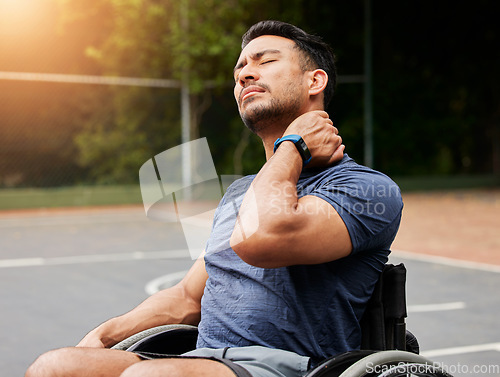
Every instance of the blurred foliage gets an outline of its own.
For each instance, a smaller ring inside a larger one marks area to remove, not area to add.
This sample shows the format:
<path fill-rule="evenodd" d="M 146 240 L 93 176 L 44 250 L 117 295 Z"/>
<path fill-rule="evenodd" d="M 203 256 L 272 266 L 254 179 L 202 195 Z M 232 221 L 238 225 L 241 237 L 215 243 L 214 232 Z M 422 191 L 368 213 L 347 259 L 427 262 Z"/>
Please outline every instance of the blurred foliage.
<path fill-rule="evenodd" d="M 200 137 L 200 121 L 204 113 L 212 103 L 212 97 L 225 91 L 231 92 L 231 71 L 240 49 L 241 36 L 255 15 L 246 10 L 250 7 L 273 9 L 275 16 L 284 9 L 293 14 L 294 3 L 267 5 L 265 1 L 243 0 L 172 1 L 168 0 L 101 0 L 90 2 L 83 0 L 60 0 L 62 29 L 67 28 L 74 22 L 102 22 L 101 29 L 107 31 L 97 43 L 86 47 L 87 56 L 97 61 L 104 75 L 155 78 L 166 78 L 181 81 L 188 80 L 191 94 L 191 135 L 193 139 Z M 76 142 L 80 151 L 79 161 L 82 166 L 90 167 L 92 178 L 100 182 L 131 182 L 135 180 L 140 165 L 153 155 L 180 143 L 179 101 L 173 90 L 171 97 L 159 99 L 157 91 L 151 89 L 118 87 L 110 89 L 109 104 L 104 111 L 96 111 L 94 115 L 85 125 L 85 130 L 77 136 Z M 211 142 L 215 150 L 227 153 L 227 140 L 220 140 L 222 135 L 241 134 L 241 126 L 227 117 L 221 119 Z M 217 154 L 218 160 L 228 161 L 228 157 Z M 232 141 L 238 144 L 238 137 Z"/>
<path fill-rule="evenodd" d="M 255 173 L 265 160 L 260 138 L 249 133 L 240 121 L 232 93 L 232 69 L 239 53 L 241 36 L 250 25 L 261 19 L 278 19 L 293 23 L 324 38 L 335 49 L 339 75 L 358 75 L 363 73 L 364 43 L 364 1 L 284 0 L 271 1 L 257 0 L 57 0 L 57 7 L 45 24 L 56 25 L 60 34 L 50 34 L 37 23 L 37 36 L 30 45 L 23 39 L 3 38 L 0 47 L 0 70 L 125 76 L 182 80 L 188 78 L 191 92 L 192 138 L 207 137 L 219 174 Z M 500 174 L 500 55 L 498 51 L 500 32 L 493 7 L 489 0 L 428 2 L 410 0 L 403 2 L 372 2 L 373 43 L 375 168 L 391 175 L 414 175 Z M 181 142 L 179 89 L 11 82 L 0 81 L 0 118 L 0 185 L 5 187 L 46 186 L 81 183 L 136 183 L 139 166 L 151 157 Z M 328 110 L 347 147 L 345 151 L 359 162 L 363 162 L 363 84 L 338 84 L 335 97 Z M 59 172 L 67 180 L 51 177 L 50 170 Z"/>

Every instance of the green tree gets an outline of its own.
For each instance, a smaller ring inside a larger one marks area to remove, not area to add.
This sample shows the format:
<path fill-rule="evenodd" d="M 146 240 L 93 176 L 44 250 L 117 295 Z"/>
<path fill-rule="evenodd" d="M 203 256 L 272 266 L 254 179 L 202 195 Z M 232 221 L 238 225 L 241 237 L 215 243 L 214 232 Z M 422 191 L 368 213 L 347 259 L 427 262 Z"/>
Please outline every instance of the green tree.
<path fill-rule="evenodd" d="M 264 0 L 210 0 L 200 1 L 184 0 L 180 1 L 160 0 L 98 0 L 91 2 L 83 0 L 58 0 L 62 11 L 61 24 L 67 27 L 72 23 L 84 20 L 91 25 L 98 25 L 104 32 L 100 39 L 86 49 L 86 55 L 98 61 L 104 75 L 169 79 L 187 83 L 190 91 L 191 138 L 200 137 L 200 122 L 203 114 L 211 104 L 212 96 L 223 90 L 231 92 L 231 71 L 240 48 L 241 36 L 250 24 L 261 18 L 277 16 L 286 8 L 289 15 L 301 13 L 293 11 L 303 2 L 298 0 L 285 3 L 266 4 Z M 109 88 L 108 95 L 96 101 L 106 106 L 101 106 L 86 123 L 85 130 L 75 139 L 80 152 L 79 159 L 83 166 L 90 167 L 94 178 L 102 182 L 130 182 L 136 180 L 137 171 L 141 164 L 155 154 L 180 143 L 179 89 L 163 90 L 147 88 L 117 86 Z M 226 128 L 236 127 L 228 118 Z M 242 149 L 247 144 L 243 136 L 243 144 L 238 145 Z"/>

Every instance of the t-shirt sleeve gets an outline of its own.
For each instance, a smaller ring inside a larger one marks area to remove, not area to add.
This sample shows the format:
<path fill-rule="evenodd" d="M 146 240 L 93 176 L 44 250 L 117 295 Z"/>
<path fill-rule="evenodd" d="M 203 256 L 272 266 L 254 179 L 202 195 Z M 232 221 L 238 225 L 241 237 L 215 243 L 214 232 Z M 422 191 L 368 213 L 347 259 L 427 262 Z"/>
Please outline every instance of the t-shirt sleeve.
<path fill-rule="evenodd" d="M 356 169 L 342 169 L 332 176 L 326 178 L 309 194 L 317 196 L 329 202 L 339 214 L 347 227 L 353 247 L 353 253 L 365 250 L 371 250 L 380 249 L 389 250 L 398 230 L 401 218 L 403 204 L 399 187 L 390 178 L 383 174 L 373 170 L 360 167 Z"/>

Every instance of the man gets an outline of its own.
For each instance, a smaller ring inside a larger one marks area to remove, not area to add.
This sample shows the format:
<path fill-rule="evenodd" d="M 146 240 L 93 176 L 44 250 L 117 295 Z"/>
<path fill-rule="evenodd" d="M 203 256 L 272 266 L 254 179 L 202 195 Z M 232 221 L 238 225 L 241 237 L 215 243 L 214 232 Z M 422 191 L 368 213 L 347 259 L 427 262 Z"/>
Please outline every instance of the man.
<path fill-rule="evenodd" d="M 77 347 L 52 351 L 40 357 L 28 370 L 27 376 L 243 376 L 303 376 L 309 367 L 326 357 L 360 347 L 359 320 L 388 254 L 400 222 L 402 203 L 397 186 L 386 176 L 357 164 L 346 155 L 337 130 L 324 110 L 331 98 L 335 82 L 334 57 L 329 47 L 320 40 L 291 25 L 274 21 L 265 21 L 254 25 L 243 37 L 242 51 L 234 69 L 234 93 L 243 122 L 263 140 L 267 161 L 257 175 L 240 179 L 229 188 L 215 215 L 213 228 L 204 257 L 197 260 L 185 278 L 177 285 L 152 296 L 130 312 L 105 322 L 87 335 Z M 199 329 L 197 349 L 180 358 L 161 357 L 152 359 L 147 355 L 107 349 L 128 336 L 148 328 L 169 323 L 196 324 Z M 234 206 L 239 207 L 238 217 L 234 211 Z"/>

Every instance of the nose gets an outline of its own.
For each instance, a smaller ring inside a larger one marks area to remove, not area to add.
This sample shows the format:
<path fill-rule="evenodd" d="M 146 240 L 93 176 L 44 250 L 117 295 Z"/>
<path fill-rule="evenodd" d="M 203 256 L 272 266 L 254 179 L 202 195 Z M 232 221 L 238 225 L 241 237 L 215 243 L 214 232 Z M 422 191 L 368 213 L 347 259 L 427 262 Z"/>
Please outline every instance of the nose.
<path fill-rule="evenodd" d="M 258 73 L 256 68 L 251 64 L 246 64 L 240 71 L 238 75 L 238 81 L 242 87 L 243 86 L 244 86 L 246 82 L 251 81 L 257 81 L 260 77 Z"/>

